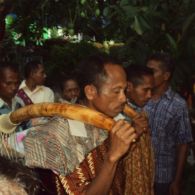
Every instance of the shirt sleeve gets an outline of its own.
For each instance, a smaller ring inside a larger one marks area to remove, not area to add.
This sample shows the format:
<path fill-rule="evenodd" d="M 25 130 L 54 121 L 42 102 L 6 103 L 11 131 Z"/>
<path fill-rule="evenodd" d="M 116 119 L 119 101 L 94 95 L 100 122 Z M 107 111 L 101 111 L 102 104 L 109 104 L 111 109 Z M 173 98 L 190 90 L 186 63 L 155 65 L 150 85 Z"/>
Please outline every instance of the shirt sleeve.
<path fill-rule="evenodd" d="M 192 141 L 193 141 L 191 127 L 189 116 L 188 109 L 186 103 L 178 110 L 177 115 L 178 113 L 177 119 L 178 117 L 177 124 L 177 133 L 178 131 L 177 142 L 179 144 L 183 144 L 188 143 Z"/>

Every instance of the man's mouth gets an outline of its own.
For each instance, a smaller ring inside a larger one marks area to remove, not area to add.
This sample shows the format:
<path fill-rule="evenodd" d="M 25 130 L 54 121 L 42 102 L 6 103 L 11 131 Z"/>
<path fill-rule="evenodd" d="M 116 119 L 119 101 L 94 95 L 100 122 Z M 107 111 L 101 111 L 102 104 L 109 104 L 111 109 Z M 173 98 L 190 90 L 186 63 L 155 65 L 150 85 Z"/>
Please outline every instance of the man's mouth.
<path fill-rule="evenodd" d="M 124 108 L 125 104 L 123 104 L 119 106 L 116 108 L 117 111 L 122 112 Z"/>

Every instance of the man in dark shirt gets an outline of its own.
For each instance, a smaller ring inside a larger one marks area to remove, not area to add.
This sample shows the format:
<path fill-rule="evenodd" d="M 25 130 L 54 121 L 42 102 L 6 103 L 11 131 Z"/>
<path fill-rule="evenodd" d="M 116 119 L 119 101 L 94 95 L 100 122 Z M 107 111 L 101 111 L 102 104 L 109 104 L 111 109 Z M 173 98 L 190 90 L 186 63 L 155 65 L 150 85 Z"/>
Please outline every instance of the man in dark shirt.
<path fill-rule="evenodd" d="M 188 144 L 192 141 L 191 128 L 188 113 L 188 109 L 185 100 L 181 98 L 178 94 L 173 91 L 170 86 L 170 82 L 174 69 L 173 61 L 168 54 L 162 53 L 156 53 L 149 58 L 147 62 L 147 67 L 151 68 L 154 72 L 154 78 L 155 82 L 152 99 L 149 101 L 145 107 L 145 109 L 148 113 L 154 151 L 155 159 L 155 195 L 180 195 L 180 188 L 182 179 L 182 175 L 188 149 Z"/>

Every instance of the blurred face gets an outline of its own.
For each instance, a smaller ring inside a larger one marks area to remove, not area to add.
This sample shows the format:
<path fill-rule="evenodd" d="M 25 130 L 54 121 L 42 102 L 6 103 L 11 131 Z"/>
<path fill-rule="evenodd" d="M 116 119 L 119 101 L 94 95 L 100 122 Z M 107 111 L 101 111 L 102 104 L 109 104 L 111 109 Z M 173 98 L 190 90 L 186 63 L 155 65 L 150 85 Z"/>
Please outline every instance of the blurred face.
<path fill-rule="evenodd" d="M 37 69 L 35 69 L 32 73 L 32 78 L 34 81 L 36 85 L 43 85 L 45 81 L 46 76 L 44 66 L 41 64 L 39 64 Z"/>
<path fill-rule="evenodd" d="M 154 86 L 157 87 L 158 87 L 165 83 L 169 79 L 170 75 L 168 72 L 164 71 L 161 67 L 161 62 L 159 61 L 153 60 L 149 60 L 147 64 L 147 67 L 151 68 L 153 70 L 154 74 Z"/>
<path fill-rule="evenodd" d="M 127 93 L 127 97 L 133 102 L 140 107 L 142 107 L 151 99 L 152 95 L 152 91 L 154 84 L 154 77 L 152 76 L 143 76 L 143 80 L 142 84 L 141 84 L 134 86 L 133 83 L 129 82 L 128 81 Z"/>
<path fill-rule="evenodd" d="M 118 66 L 120 65 L 106 64 L 105 69 L 107 73 L 107 78 L 102 83 L 101 87 L 97 90 L 97 88 L 93 86 L 91 86 L 90 94 L 87 94 L 88 92 L 85 91 L 88 99 L 89 103 L 89 107 L 90 107 L 107 115 L 111 117 L 114 117 L 122 111 L 124 107 L 124 105 L 126 101 L 125 91 L 127 84 L 126 79 L 126 75 L 122 67 Z"/>
<path fill-rule="evenodd" d="M 63 94 L 62 94 L 64 99 L 68 101 L 73 102 L 79 97 L 80 90 L 78 85 L 76 81 L 74 80 L 68 80 L 64 82 Z"/>
<path fill-rule="evenodd" d="M 17 92 L 19 85 L 19 74 L 8 68 L 6 68 L 2 73 L 0 76 L 1 77 L 0 80 L 0 96 L 3 100 L 9 104 Z"/>

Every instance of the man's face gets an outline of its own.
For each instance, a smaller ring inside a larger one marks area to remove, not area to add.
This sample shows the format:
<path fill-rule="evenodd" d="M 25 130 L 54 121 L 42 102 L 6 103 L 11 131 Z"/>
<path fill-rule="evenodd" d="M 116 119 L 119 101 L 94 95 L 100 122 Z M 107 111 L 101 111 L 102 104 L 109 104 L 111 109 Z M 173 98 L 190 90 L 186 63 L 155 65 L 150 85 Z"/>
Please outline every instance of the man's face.
<path fill-rule="evenodd" d="M 153 60 L 149 60 L 147 63 L 147 67 L 151 68 L 153 70 L 154 74 L 154 86 L 157 87 L 161 86 L 163 83 L 167 81 L 167 72 L 163 71 L 161 67 L 161 62 L 159 61 Z"/>
<path fill-rule="evenodd" d="M 43 85 L 45 81 L 46 76 L 44 66 L 41 64 L 39 64 L 37 69 L 35 69 L 32 73 L 32 77 L 36 85 Z"/>
<path fill-rule="evenodd" d="M 14 97 L 17 92 L 19 85 L 19 74 L 8 68 L 6 68 L 6 70 L 5 68 L 0 76 L 1 77 L 0 80 L 0 96 L 4 101 L 9 102 L 10 102 L 13 97 Z"/>
<path fill-rule="evenodd" d="M 127 84 L 126 79 L 126 75 L 122 67 L 121 67 L 117 65 L 110 64 L 105 65 L 105 69 L 107 73 L 107 77 L 98 90 L 95 87 L 95 90 L 91 97 L 88 98 L 89 103 L 89 107 L 90 107 L 103 113 L 111 117 L 114 117 L 122 111 L 124 107 L 124 105 L 126 101 L 125 91 Z"/>
<path fill-rule="evenodd" d="M 80 90 L 78 85 L 76 81 L 74 80 L 68 80 L 64 82 L 63 90 L 63 94 L 62 94 L 64 99 L 68 101 L 72 101 L 79 97 Z"/>
<path fill-rule="evenodd" d="M 129 82 L 128 83 L 127 93 L 127 97 L 133 102 L 140 107 L 142 107 L 151 99 L 152 95 L 152 91 L 154 84 L 154 78 L 151 74 L 151 76 L 143 76 L 143 80 L 141 84 L 134 86 L 133 83 Z"/>

